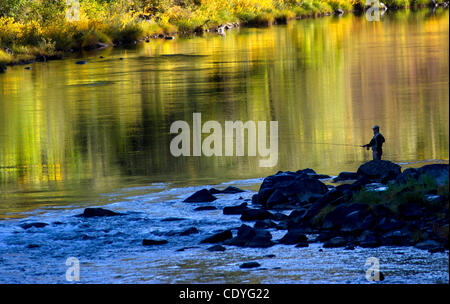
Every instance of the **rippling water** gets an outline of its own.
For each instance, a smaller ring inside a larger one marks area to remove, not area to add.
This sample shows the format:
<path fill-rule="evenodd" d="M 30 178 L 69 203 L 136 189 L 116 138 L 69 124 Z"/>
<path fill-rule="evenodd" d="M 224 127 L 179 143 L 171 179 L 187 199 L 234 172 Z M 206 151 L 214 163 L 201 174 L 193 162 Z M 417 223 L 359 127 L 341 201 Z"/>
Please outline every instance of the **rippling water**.
<path fill-rule="evenodd" d="M 372 256 L 379 257 L 387 283 L 448 283 L 448 252 L 432 254 L 412 248 L 389 248 L 344 250 L 331 248 L 319 253 L 320 244 L 304 248 L 281 245 L 262 250 L 229 248 L 223 253 L 210 253 L 198 242 L 212 231 L 240 226 L 239 216 L 222 216 L 221 207 L 239 203 L 239 195 L 221 197 L 216 203 L 218 211 L 193 212 L 194 206 L 180 202 L 182 198 L 205 185 L 237 180 L 236 185 L 254 191 L 263 177 L 279 170 L 294 170 L 310 167 L 321 173 L 334 175 L 344 170 L 353 172 L 362 162 L 372 159 L 368 152 L 353 146 L 369 142 L 373 124 L 379 124 L 386 139 L 384 157 L 405 166 L 418 166 L 433 162 L 448 162 L 449 154 L 449 47 L 449 10 L 439 10 L 434 14 L 425 10 L 417 12 L 405 11 L 386 15 L 382 22 L 369 22 L 353 15 L 299 21 L 266 29 L 233 29 L 224 37 L 216 35 L 146 43 L 135 48 L 84 54 L 87 65 L 75 65 L 76 58 L 32 65 L 32 71 L 16 65 L 0 76 L 0 219 L 0 283 L 36 282 L 65 282 L 66 257 L 80 257 L 82 282 L 191 282 L 276 283 L 281 282 L 312 283 L 316 282 L 365 283 L 365 258 Z M 219 157 L 175 158 L 169 153 L 169 125 L 176 120 L 192 121 L 192 112 L 202 112 L 202 120 L 279 120 L 279 161 L 275 168 L 260 168 L 256 157 Z M 184 237 L 170 237 L 167 245 L 151 248 L 141 246 L 142 238 L 163 237 L 166 232 L 196 226 L 201 234 Z M 126 212 L 125 216 L 100 219 L 81 219 L 73 216 L 89 205 L 105 205 L 110 209 Z M 262 266 L 258 269 L 243 271 L 237 266 L 247 260 L 257 260 Z M 50 226 L 25 230 L 18 225 L 35 221 L 48 222 Z M 181 217 L 179 221 L 163 222 L 166 217 Z M 181 252 L 175 250 L 187 246 L 197 246 Z M 276 240 L 284 232 L 272 231 Z M 252 191 L 241 196 L 248 200 Z"/>

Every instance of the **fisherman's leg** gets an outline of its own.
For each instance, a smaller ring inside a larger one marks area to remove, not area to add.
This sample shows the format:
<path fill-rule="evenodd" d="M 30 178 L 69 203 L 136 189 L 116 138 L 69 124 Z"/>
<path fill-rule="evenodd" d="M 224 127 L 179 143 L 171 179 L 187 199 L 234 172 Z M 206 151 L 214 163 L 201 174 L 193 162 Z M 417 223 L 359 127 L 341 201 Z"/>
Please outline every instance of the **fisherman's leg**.
<path fill-rule="evenodd" d="M 377 151 L 373 151 L 373 160 L 381 160 L 381 153 Z"/>

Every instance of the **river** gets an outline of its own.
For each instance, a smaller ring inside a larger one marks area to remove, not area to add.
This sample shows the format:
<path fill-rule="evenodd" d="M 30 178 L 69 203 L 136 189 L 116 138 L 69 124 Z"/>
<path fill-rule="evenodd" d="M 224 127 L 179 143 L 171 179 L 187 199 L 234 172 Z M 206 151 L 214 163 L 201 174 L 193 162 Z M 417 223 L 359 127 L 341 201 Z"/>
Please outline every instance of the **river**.
<path fill-rule="evenodd" d="M 449 155 L 449 10 L 388 12 L 380 22 L 369 22 L 362 16 L 350 15 L 301 20 L 268 28 L 246 28 L 229 30 L 224 37 L 211 33 L 195 37 L 179 37 L 173 41 L 155 40 L 128 48 L 106 49 L 74 56 L 64 60 L 30 64 L 31 71 L 15 65 L 0 77 L 0 283 L 65 283 L 66 257 L 77 256 L 82 263 L 81 282 L 164 283 L 192 282 L 269 283 L 365 283 L 365 259 L 371 256 L 379 257 L 390 283 L 448 283 L 448 252 L 432 254 L 411 248 L 390 248 L 319 251 L 319 243 L 306 248 L 278 245 L 266 250 L 229 248 L 224 253 L 211 253 L 197 243 L 210 232 L 241 225 L 239 217 L 221 215 L 220 207 L 236 204 L 240 198 L 249 199 L 264 177 L 278 171 L 311 168 L 320 173 L 334 175 L 342 171 L 355 171 L 360 164 L 371 159 L 371 153 L 358 147 L 369 142 L 374 124 L 378 124 L 386 140 L 383 157 L 406 167 L 434 163 L 448 163 Z M 203 121 L 279 121 L 278 163 L 273 168 L 260 167 L 258 156 L 228 157 L 174 157 L 170 152 L 170 124 L 182 119 L 191 124 L 193 112 L 201 113 Z M 230 184 L 249 190 L 243 195 L 221 197 L 215 204 L 220 210 L 193 212 L 194 206 L 180 202 L 187 195 L 208 185 L 226 186 Z M 141 240 L 191 226 L 198 227 L 200 234 L 178 239 L 161 248 L 143 248 Z M 88 221 L 73 217 L 85 207 L 102 205 L 112 210 L 127 212 L 127 216 Z M 259 260 L 263 266 L 257 270 L 243 271 L 237 265 L 246 260 Z M 34 221 L 48 222 L 49 226 L 24 230 L 19 224 Z M 275 240 L 283 235 L 283 231 L 273 231 Z M 179 252 L 174 250 L 187 246 L 199 246 Z M 169 217 L 179 217 L 179 221 L 160 221 Z M 80 57 L 88 63 L 83 65 L 74 64 Z"/>

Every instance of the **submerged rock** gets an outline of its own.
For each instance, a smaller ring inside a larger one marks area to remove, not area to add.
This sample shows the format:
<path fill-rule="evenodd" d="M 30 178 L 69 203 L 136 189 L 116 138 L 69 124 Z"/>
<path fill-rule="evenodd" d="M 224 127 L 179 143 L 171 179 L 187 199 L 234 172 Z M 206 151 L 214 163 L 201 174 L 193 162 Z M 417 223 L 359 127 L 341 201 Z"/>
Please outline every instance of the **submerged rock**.
<path fill-rule="evenodd" d="M 272 235 L 268 231 L 261 229 L 256 229 L 244 224 L 238 228 L 237 236 L 224 242 L 225 245 L 229 245 L 241 247 L 262 248 L 272 247 L 275 243 L 271 241 Z"/>
<path fill-rule="evenodd" d="M 212 210 L 216 210 L 218 209 L 214 206 L 202 206 L 195 208 L 194 211 L 203 211 Z"/>
<path fill-rule="evenodd" d="M 247 207 L 247 203 L 243 203 L 237 206 L 234 206 L 224 207 L 223 212 L 224 215 L 231 215 L 242 214 L 244 211 L 250 209 Z"/>
<path fill-rule="evenodd" d="M 337 177 L 332 180 L 334 182 L 338 182 L 348 180 L 356 180 L 357 178 L 357 173 L 353 172 L 341 172 Z"/>
<path fill-rule="evenodd" d="M 85 60 L 78 60 L 80 61 L 76 61 L 75 64 L 82 65 L 86 64 L 88 62 Z"/>
<path fill-rule="evenodd" d="M 210 193 L 207 189 L 203 189 L 196 192 L 192 195 L 185 199 L 184 202 L 211 202 L 217 199 L 217 198 Z"/>
<path fill-rule="evenodd" d="M 232 234 L 231 230 L 227 230 L 220 232 L 213 235 L 201 241 L 201 243 L 217 243 L 222 242 L 233 237 Z"/>
<path fill-rule="evenodd" d="M 262 266 L 257 262 L 248 262 L 241 264 L 239 267 L 239 268 L 244 269 L 252 268 L 256 268 Z"/>
<path fill-rule="evenodd" d="M 20 227 L 21 227 L 26 230 L 26 229 L 33 228 L 33 227 L 36 228 L 42 228 L 49 225 L 49 224 L 41 222 L 37 222 L 33 223 L 28 223 L 20 225 Z"/>
<path fill-rule="evenodd" d="M 211 194 L 233 194 L 245 192 L 245 191 L 236 187 L 232 186 L 229 186 L 223 190 L 219 190 L 215 188 L 208 189 Z"/>
<path fill-rule="evenodd" d="M 305 243 L 308 240 L 306 236 L 303 232 L 302 230 L 289 230 L 279 241 L 279 243 L 283 244 L 290 245 L 301 243 Z"/>
<path fill-rule="evenodd" d="M 199 230 L 195 227 L 191 227 L 179 233 L 180 236 L 187 236 L 193 234 L 198 234 L 199 232 Z"/>
<path fill-rule="evenodd" d="M 214 252 L 218 251 L 222 252 L 226 250 L 226 248 L 220 245 L 215 245 L 206 249 L 209 251 Z"/>
<path fill-rule="evenodd" d="M 168 243 L 168 241 L 166 240 L 157 240 L 145 239 L 142 241 L 142 245 L 146 246 L 157 245 L 163 245 Z"/>
<path fill-rule="evenodd" d="M 122 213 L 118 213 L 107 209 L 99 208 L 86 208 L 83 213 L 83 214 L 78 215 L 78 216 L 86 218 L 94 217 L 98 217 L 113 216 L 123 215 Z"/>
<path fill-rule="evenodd" d="M 330 248 L 343 247 L 347 245 L 347 241 L 345 238 L 341 237 L 335 237 L 325 242 L 323 245 L 324 248 Z"/>

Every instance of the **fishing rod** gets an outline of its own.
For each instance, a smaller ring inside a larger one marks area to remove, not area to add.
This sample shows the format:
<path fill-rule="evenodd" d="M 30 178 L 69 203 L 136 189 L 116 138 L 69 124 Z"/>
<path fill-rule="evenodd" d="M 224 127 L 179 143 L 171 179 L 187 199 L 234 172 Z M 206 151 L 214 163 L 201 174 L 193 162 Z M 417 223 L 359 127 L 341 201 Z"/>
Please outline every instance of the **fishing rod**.
<path fill-rule="evenodd" d="M 323 145 L 327 145 L 344 146 L 358 147 L 362 147 L 361 145 L 347 144 L 331 143 L 327 143 L 311 142 L 302 142 L 300 143 L 307 144 L 315 144 L 319 145 L 319 144 Z"/>

